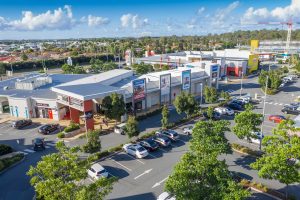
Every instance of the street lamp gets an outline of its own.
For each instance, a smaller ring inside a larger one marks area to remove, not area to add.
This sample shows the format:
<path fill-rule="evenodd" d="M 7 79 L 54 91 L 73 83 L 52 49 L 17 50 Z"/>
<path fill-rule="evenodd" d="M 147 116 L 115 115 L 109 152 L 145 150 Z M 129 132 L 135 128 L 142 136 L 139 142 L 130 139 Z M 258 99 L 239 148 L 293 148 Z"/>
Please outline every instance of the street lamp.
<path fill-rule="evenodd" d="M 262 137 L 263 133 L 263 126 L 265 115 L 265 109 L 267 94 L 268 82 L 269 76 L 266 77 L 265 89 L 265 93 L 263 107 L 263 114 L 262 112 L 263 116 L 263 120 L 261 126 L 261 131 L 260 129 L 261 133 L 261 137 L 259 138 L 260 142 L 259 146 L 259 150 L 261 150 Z"/>
<path fill-rule="evenodd" d="M 243 82 L 243 72 L 242 70 L 241 77 L 241 83 L 240 94 L 240 98 L 242 94 L 242 92 L 243 86 L 242 88 Z"/>
<path fill-rule="evenodd" d="M 201 92 L 200 105 L 202 105 L 203 93 L 203 83 L 200 83 L 201 88 Z"/>

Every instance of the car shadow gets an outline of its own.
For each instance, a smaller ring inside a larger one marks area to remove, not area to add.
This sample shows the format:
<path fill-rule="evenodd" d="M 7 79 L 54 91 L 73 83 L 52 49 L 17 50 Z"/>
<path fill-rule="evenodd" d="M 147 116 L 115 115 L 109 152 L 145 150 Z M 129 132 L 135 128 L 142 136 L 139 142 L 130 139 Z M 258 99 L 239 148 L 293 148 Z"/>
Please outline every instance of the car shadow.
<path fill-rule="evenodd" d="M 116 161 L 132 161 L 136 158 L 133 157 L 135 156 L 129 155 L 125 152 L 117 154 L 115 154 L 112 158 Z"/>
<path fill-rule="evenodd" d="M 150 160 L 162 157 L 163 155 L 163 151 L 161 151 L 158 149 L 154 151 L 150 151 L 148 156 L 142 159 L 149 160 Z"/>
<path fill-rule="evenodd" d="M 235 164 L 240 166 L 248 170 L 251 170 L 252 168 L 250 166 L 251 163 L 255 162 L 256 158 L 252 156 L 244 155 L 238 158 L 234 161 Z"/>
<path fill-rule="evenodd" d="M 19 129 L 20 130 L 27 130 L 36 128 L 42 125 L 39 123 L 32 123 L 32 124 Z"/>
<path fill-rule="evenodd" d="M 119 179 L 125 178 L 125 177 L 129 176 L 129 173 L 127 171 L 117 167 L 113 167 L 108 165 L 103 165 L 103 166 L 108 172 L 110 176 L 113 176 L 118 178 Z"/>

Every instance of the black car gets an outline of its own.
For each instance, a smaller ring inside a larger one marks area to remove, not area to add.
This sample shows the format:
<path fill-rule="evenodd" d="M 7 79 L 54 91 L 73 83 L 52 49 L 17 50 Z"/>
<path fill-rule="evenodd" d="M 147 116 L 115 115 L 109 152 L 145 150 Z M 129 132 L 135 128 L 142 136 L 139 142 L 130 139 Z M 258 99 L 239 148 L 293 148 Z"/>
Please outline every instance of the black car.
<path fill-rule="evenodd" d="M 157 135 L 152 138 L 152 139 L 160 145 L 164 147 L 167 147 L 171 145 L 171 143 L 170 139 L 165 136 L 161 135 Z"/>
<path fill-rule="evenodd" d="M 32 140 L 33 146 L 33 150 L 35 151 L 40 150 L 44 150 L 45 148 L 45 142 L 43 138 L 34 138 L 36 139 Z"/>
<path fill-rule="evenodd" d="M 245 105 L 245 101 L 244 103 L 243 101 L 236 99 L 233 100 L 229 103 L 233 103 L 238 104 L 242 106 Z"/>
<path fill-rule="evenodd" d="M 222 118 L 221 117 L 220 113 L 213 111 L 212 119 L 214 120 L 218 120 Z M 204 112 L 203 115 L 206 119 L 209 119 L 207 112 Z"/>
<path fill-rule="evenodd" d="M 18 129 L 28 126 L 32 124 L 32 122 L 29 118 L 28 120 L 21 120 L 13 121 L 12 123 L 12 127 L 16 128 L 17 129 Z"/>
<path fill-rule="evenodd" d="M 168 138 L 172 141 L 177 141 L 178 138 L 179 140 L 179 135 L 176 131 L 172 130 L 160 130 L 162 131 L 157 131 L 156 134 L 157 135 L 159 136 L 160 135 L 164 136 Z"/>
<path fill-rule="evenodd" d="M 285 106 L 281 111 L 286 114 L 300 115 L 298 114 L 300 114 L 300 107 L 296 106 Z"/>
<path fill-rule="evenodd" d="M 41 126 L 38 131 L 40 133 L 45 134 L 49 134 L 59 129 L 59 125 L 57 124 L 47 124 L 42 126 Z"/>
<path fill-rule="evenodd" d="M 158 149 L 159 147 L 158 143 L 152 139 L 150 138 L 147 139 L 140 142 L 139 143 L 140 145 L 149 151 L 154 151 Z"/>
<path fill-rule="evenodd" d="M 243 110 L 243 106 L 240 104 L 234 103 L 232 102 L 227 105 L 227 106 L 232 109 L 235 110 L 240 110 L 238 111 Z"/>

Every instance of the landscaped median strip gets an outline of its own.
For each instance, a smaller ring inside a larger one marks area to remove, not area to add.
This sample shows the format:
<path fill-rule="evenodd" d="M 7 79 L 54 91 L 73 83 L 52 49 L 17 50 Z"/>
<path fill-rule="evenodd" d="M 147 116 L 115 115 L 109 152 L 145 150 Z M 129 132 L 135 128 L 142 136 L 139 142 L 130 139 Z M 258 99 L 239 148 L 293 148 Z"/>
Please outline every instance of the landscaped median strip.
<path fill-rule="evenodd" d="M 259 151 L 256 151 L 252 149 L 239 144 L 233 143 L 232 142 L 231 146 L 233 150 L 239 153 L 246 155 L 250 155 L 255 157 L 259 157 L 263 155 L 263 152 Z"/>
<path fill-rule="evenodd" d="M 21 153 L 18 153 L 13 155 L 13 152 L 11 157 L 7 157 L 0 159 L 0 174 L 4 173 L 5 171 L 21 162 L 25 159 L 25 155 Z"/>

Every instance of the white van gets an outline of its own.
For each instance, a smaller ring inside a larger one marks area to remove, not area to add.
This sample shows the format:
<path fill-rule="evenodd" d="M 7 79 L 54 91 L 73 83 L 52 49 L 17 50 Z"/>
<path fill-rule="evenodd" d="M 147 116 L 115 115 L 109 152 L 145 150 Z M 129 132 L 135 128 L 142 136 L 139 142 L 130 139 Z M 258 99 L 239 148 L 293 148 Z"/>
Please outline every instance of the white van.
<path fill-rule="evenodd" d="M 126 123 L 122 123 L 120 124 L 115 126 L 114 128 L 114 132 L 118 134 L 125 135 L 125 129 Z"/>

